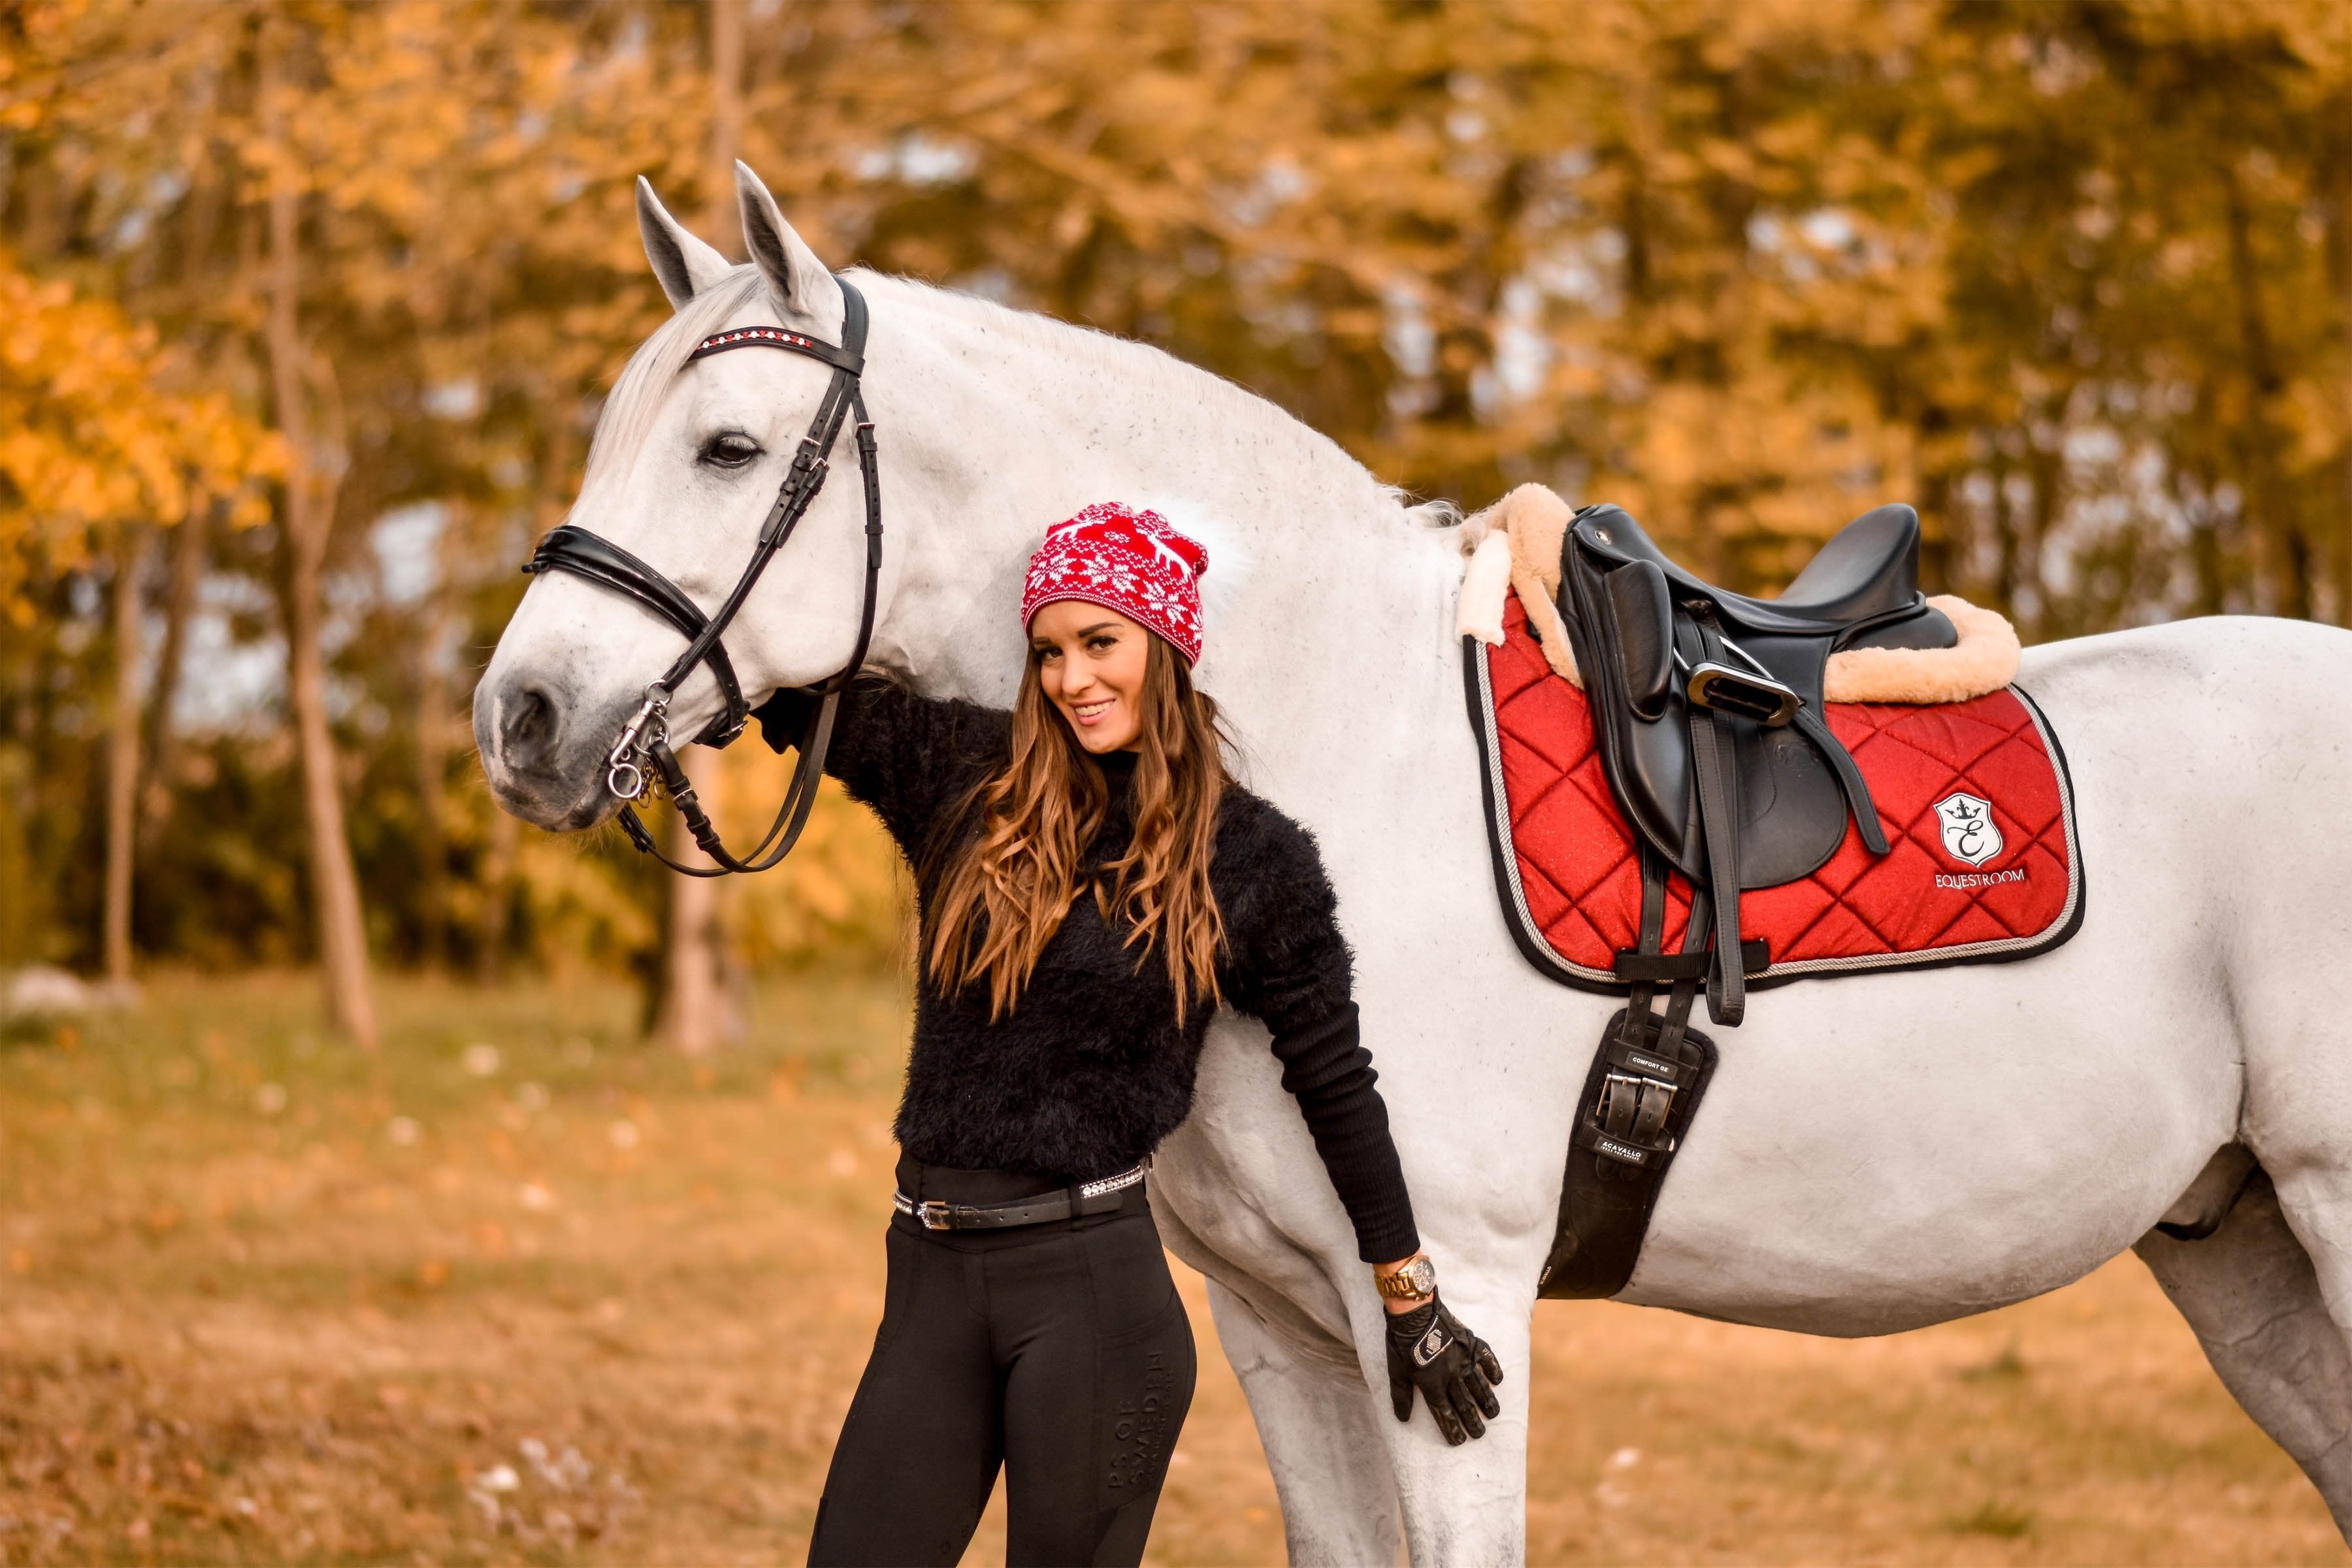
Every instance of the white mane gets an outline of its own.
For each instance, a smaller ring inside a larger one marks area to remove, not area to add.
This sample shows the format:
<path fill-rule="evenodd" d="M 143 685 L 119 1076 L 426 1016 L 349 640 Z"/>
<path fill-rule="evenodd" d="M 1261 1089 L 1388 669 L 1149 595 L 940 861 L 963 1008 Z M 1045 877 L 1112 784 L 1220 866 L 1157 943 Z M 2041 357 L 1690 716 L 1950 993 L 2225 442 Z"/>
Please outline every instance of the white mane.
<path fill-rule="evenodd" d="M 1270 416 L 1292 430 L 1313 455 L 1324 482 L 1365 485 L 1423 526 L 1450 526 L 1461 521 L 1461 511 L 1449 500 L 1417 501 L 1403 489 L 1381 482 L 1342 446 L 1264 396 L 1157 347 L 1040 313 L 1014 309 L 984 298 L 902 277 L 858 271 L 859 285 L 883 296 L 898 293 L 908 301 L 1040 350 L 1107 370 L 1163 406 L 1193 408 L 1219 425 Z"/>

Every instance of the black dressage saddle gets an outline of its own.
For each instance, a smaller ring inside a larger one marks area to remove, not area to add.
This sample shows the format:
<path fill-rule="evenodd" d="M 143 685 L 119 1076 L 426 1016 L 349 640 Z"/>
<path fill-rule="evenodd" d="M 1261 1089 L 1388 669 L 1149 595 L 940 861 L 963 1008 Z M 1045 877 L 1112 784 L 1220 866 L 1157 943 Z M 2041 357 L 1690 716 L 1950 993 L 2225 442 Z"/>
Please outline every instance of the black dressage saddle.
<path fill-rule="evenodd" d="M 1884 505 L 1855 519 L 1827 542 L 1780 598 L 1758 599 L 1711 585 L 1674 563 L 1622 509 L 1601 503 L 1578 510 L 1565 537 L 1559 605 L 1592 708 L 1603 770 L 1644 847 L 1644 879 L 1678 868 L 1712 903 L 1714 946 L 1705 951 L 1696 908 L 1684 955 L 1663 955 L 1645 929 L 1643 949 L 1619 955 L 1621 980 L 1670 984 L 1705 974 L 1710 1016 L 1735 1026 L 1744 1012 L 1745 976 L 1768 965 L 1762 942 L 1739 943 L 1739 891 L 1778 886 L 1815 871 L 1838 849 L 1850 816 L 1873 853 L 1888 849 L 1863 774 L 1823 721 L 1823 676 L 1832 652 L 1858 647 L 1947 648 L 1958 641 L 1954 626 L 1917 591 L 1919 521 L 1909 505 Z"/>

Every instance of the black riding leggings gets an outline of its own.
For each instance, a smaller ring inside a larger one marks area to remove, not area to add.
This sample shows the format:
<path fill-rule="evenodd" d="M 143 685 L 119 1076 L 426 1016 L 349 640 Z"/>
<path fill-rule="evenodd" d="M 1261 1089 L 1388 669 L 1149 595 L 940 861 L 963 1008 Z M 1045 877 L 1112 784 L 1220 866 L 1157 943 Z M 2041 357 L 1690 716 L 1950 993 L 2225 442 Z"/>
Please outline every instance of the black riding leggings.
<path fill-rule="evenodd" d="M 1195 1360 L 1191 1331 L 1139 1184 L 1115 1213 L 1001 1231 L 929 1232 L 906 1215 L 895 1215 L 887 1236 L 888 1280 L 883 1321 L 834 1454 L 810 1548 L 811 1564 L 954 1564 L 964 1552 L 1003 1465 L 1008 1490 L 1008 1565 L 1139 1564 L 1170 1458 L 1194 1389 Z M 910 1195 L 991 1205 L 1055 1190 L 1051 1184 L 1006 1173 L 950 1172 L 901 1160 L 899 1188 Z"/>

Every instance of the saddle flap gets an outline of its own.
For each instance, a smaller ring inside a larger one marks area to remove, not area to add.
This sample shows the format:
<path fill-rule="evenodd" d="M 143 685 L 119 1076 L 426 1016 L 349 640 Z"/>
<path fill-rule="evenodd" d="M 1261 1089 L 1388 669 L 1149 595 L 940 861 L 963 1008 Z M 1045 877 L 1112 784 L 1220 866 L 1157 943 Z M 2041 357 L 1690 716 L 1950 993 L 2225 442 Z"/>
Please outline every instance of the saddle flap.
<path fill-rule="evenodd" d="M 1606 598 L 1619 654 L 1619 668 L 1632 710 L 1644 721 L 1662 718 L 1673 683 L 1672 608 L 1665 576 L 1654 563 L 1637 560 L 1610 572 L 1605 580 Z"/>

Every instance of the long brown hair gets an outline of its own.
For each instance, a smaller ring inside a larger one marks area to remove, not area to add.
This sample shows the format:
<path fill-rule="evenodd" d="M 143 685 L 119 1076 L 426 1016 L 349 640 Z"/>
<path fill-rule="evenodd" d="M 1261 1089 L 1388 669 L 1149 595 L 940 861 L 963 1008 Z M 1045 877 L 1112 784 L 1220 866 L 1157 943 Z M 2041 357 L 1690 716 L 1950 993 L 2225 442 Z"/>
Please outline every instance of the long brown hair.
<path fill-rule="evenodd" d="M 947 862 L 934 885 L 934 933 L 926 957 L 933 983 L 946 994 L 985 980 L 993 1019 L 1012 1010 L 1045 949 L 1080 894 L 1084 856 L 1109 810 L 1109 789 L 1102 766 L 1085 752 L 1042 689 L 1039 657 L 1029 656 L 1013 710 L 1010 755 L 1004 766 L 976 787 L 980 825 L 941 847 Z M 1175 994 L 1180 1026 L 1192 1001 L 1221 1001 L 1215 969 L 1224 931 L 1209 879 L 1219 800 L 1230 778 L 1215 703 L 1192 687 L 1187 663 L 1154 633 L 1139 701 L 1140 729 L 1129 803 L 1134 835 L 1126 852 L 1101 868 L 1093 889 L 1102 917 L 1130 921 L 1127 945 L 1160 949 Z M 953 819 L 969 819 L 971 802 Z"/>

